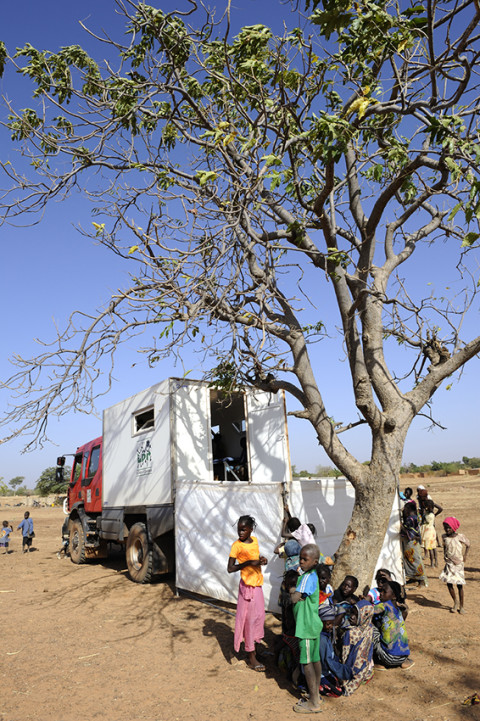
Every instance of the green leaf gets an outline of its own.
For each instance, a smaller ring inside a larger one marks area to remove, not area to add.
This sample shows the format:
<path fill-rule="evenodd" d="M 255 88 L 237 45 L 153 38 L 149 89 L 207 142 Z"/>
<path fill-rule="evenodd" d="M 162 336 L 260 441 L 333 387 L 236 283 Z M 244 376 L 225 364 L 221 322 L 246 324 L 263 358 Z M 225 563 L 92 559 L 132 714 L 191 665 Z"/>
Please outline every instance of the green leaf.
<path fill-rule="evenodd" d="M 464 237 L 461 247 L 471 247 L 480 237 L 480 233 L 477 233 L 472 231 L 467 233 Z"/>
<path fill-rule="evenodd" d="M 261 160 L 265 163 L 266 167 L 269 167 L 275 165 L 281 165 L 282 163 L 282 159 L 275 155 L 271 154 L 272 155 L 266 155 L 262 156 Z"/>
<path fill-rule="evenodd" d="M 450 213 L 448 217 L 448 220 L 451 221 L 462 207 L 463 207 L 463 203 L 461 202 L 460 202 L 456 204 Z"/>
<path fill-rule="evenodd" d="M 196 173 L 196 177 L 201 187 L 205 186 L 208 182 L 213 181 L 219 176 L 215 171 L 199 171 Z"/>

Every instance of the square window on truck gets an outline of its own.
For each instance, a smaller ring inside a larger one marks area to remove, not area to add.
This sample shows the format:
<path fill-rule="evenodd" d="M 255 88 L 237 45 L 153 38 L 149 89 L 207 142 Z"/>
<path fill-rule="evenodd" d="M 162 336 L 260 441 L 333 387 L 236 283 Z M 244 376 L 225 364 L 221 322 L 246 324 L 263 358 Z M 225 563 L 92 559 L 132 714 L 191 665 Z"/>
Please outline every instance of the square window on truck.
<path fill-rule="evenodd" d="M 136 435 L 142 432 L 149 430 L 153 430 L 155 426 L 154 411 L 154 407 L 152 406 L 146 409 L 143 409 L 133 414 L 133 431 L 132 435 Z"/>

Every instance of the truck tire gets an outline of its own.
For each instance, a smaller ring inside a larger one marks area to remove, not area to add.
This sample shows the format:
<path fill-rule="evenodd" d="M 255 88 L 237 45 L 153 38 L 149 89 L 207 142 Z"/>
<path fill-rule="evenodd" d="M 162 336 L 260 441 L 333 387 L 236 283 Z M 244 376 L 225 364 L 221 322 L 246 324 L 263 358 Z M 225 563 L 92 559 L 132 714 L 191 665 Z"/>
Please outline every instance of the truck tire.
<path fill-rule="evenodd" d="M 153 549 L 148 537 L 146 527 L 144 523 L 138 522 L 131 527 L 127 540 L 126 547 L 126 561 L 129 574 L 132 580 L 137 583 L 149 583 L 152 577 L 153 561 Z"/>
<path fill-rule="evenodd" d="M 76 564 L 83 564 L 85 561 L 85 535 L 82 523 L 78 518 L 70 524 L 69 545 L 69 551 L 72 562 Z"/>

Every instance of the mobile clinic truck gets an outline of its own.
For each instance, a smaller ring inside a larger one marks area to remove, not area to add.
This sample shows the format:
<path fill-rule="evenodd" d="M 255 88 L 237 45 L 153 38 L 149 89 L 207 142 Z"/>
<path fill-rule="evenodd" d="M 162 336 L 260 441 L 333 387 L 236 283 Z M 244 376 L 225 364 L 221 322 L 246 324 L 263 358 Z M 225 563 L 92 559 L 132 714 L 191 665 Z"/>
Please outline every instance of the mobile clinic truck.
<path fill-rule="evenodd" d="M 271 551 L 278 541 L 283 515 L 283 500 L 287 493 L 292 513 L 314 523 L 318 532 L 317 540 L 324 555 L 334 554 L 350 518 L 353 501 L 353 489 L 345 479 L 327 479 L 312 481 L 291 481 L 284 392 L 274 394 L 248 389 L 226 394 L 204 382 L 169 378 L 107 409 L 103 413 L 103 436 L 77 448 L 68 489 L 67 516 L 62 531 L 64 539 L 68 539 L 72 562 L 79 564 L 92 557 L 106 557 L 108 541 L 125 545 L 127 567 L 131 578 L 138 583 L 149 582 L 153 575 L 176 570 L 176 587 L 228 601 L 234 600 L 238 580 L 225 572 L 231 543 L 236 539 L 236 521 L 240 515 L 247 513 L 255 517 L 258 525 L 256 532 L 262 553 L 272 560 L 265 569 L 265 593 L 268 607 L 274 610 L 284 564 Z M 395 508 L 380 563 L 398 569 L 399 548 Z M 60 468 L 65 464 L 65 456 L 57 460 Z"/>

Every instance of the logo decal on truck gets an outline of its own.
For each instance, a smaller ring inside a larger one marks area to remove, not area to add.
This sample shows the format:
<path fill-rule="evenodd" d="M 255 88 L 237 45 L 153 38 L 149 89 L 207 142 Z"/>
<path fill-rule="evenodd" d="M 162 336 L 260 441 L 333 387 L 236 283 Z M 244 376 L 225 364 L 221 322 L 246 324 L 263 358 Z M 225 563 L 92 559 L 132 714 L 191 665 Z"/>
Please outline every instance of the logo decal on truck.
<path fill-rule="evenodd" d="M 145 440 L 137 444 L 137 475 L 145 475 L 150 473 L 152 469 L 152 453 L 151 444 L 150 440 Z"/>

